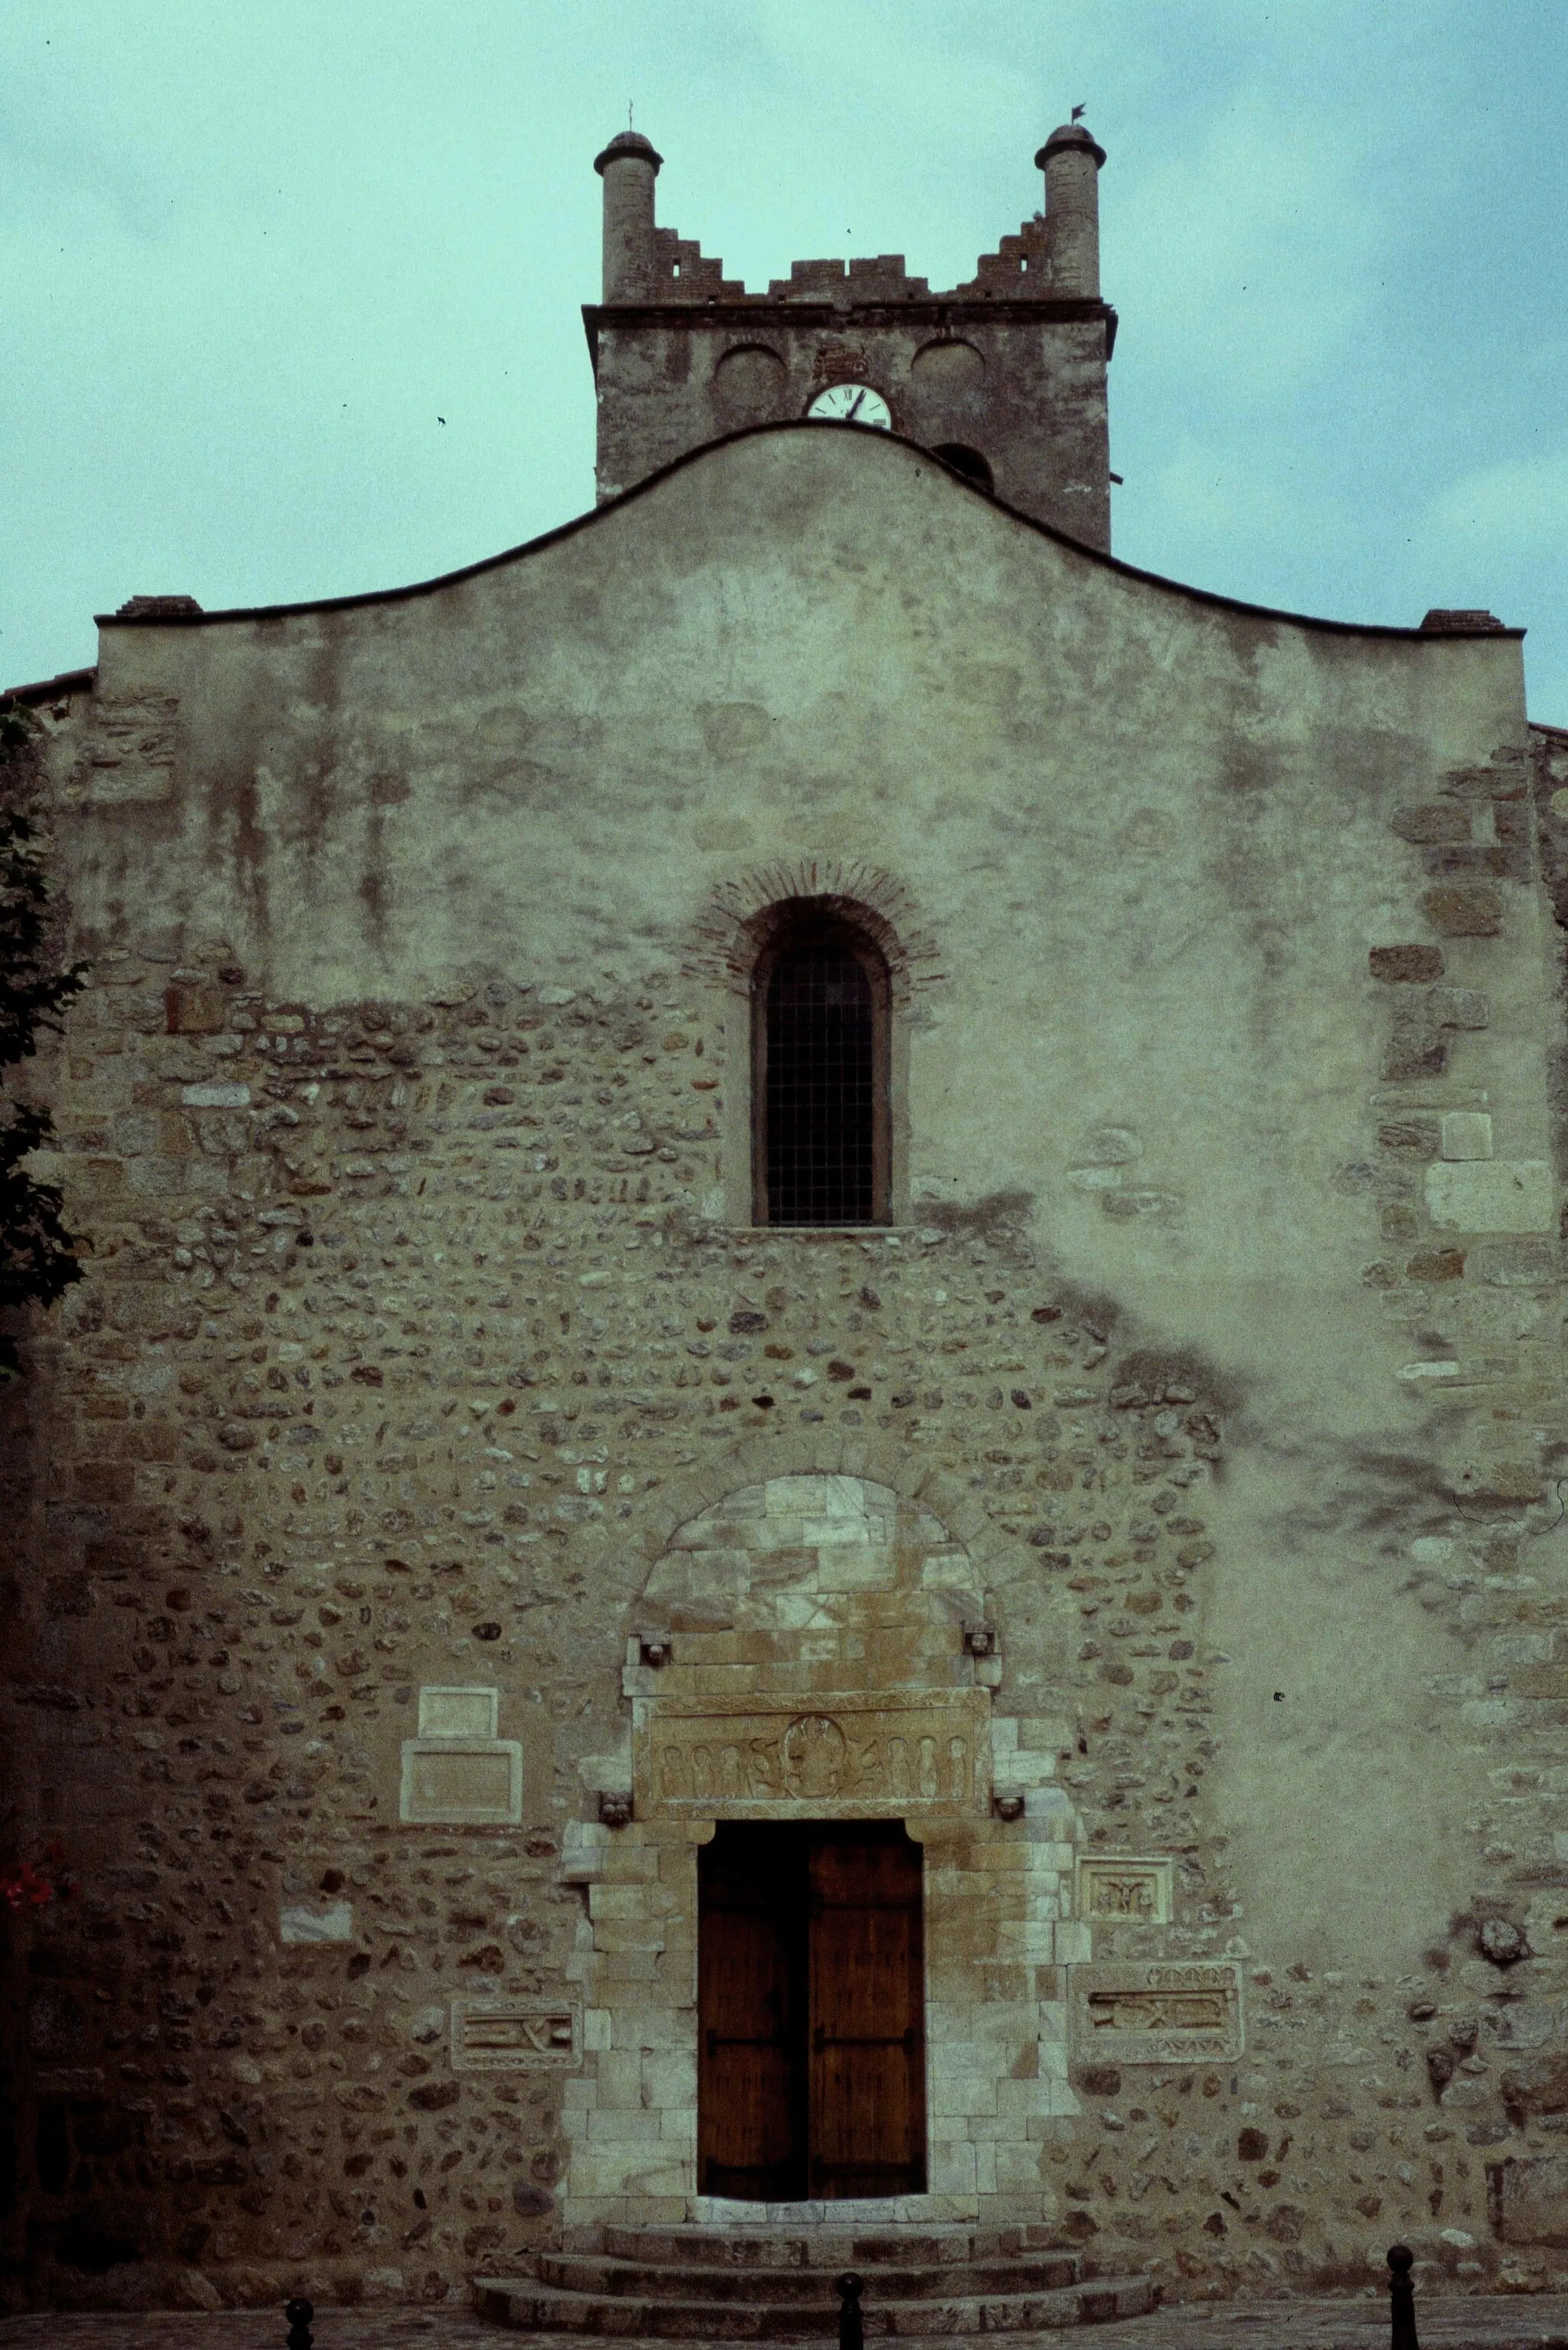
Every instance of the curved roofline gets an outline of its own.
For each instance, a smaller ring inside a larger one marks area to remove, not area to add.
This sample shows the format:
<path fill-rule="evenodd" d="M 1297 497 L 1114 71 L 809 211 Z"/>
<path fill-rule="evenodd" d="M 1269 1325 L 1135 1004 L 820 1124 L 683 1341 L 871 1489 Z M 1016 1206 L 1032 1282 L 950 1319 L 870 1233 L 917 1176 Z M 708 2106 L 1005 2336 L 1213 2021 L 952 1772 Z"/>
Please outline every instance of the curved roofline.
<path fill-rule="evenodd" d="M 200 629 L 219 624 L 378 607 L 421 598 L 477 577 L 559 544 L 647 495 L 664 482 L 718 450 L 752 438 L 788 433 L 850 433 L 881 443 L 894 443 L 940 465 L 961 492 L 1095 566 L 1213 608 L 1326 633 L 1430 644 L 1470 637 L 1521 640 L 1527 631 L 1514 628 L 1439 632 L 1382 624 L 1343 621 L 1259 605 L 1168 577 L 1088 546 L 966 480 L 924 446 L 889 430 L 837 421 L 801 418 L 744 426 L 689 451 L 599 505 L 519 545 L 452 571 L 404 586 L 328 598 L 202 612 L 96 615 L 97 626 L 146 629 Z"/>

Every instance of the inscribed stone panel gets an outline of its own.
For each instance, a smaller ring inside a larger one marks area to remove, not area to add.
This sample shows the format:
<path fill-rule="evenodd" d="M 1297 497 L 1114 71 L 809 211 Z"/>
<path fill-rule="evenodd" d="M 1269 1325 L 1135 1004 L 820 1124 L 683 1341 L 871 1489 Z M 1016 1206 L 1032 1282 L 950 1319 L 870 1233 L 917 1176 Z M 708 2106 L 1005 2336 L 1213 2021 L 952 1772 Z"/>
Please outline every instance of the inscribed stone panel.
<path fill-rule="evenodd" d="M 420 1738 L 472 1738 L 493 1741 L 497 1736 L 499 1693 L 494 1688 L 472 1687 L 425 1686 L 420 1689 L 418 1726 Z"/>
<path fill-rule="evenodd" d="M 1240 2055 L 1243 2043 L 1239 1968 L 1224 1962 L 1162 1963 L 1080 1966 L 1072 1973 L 1072 2032 L 1078 2057 L 1121 2064 L 1225 2061 Z"/>
<path fill-rule="evenodd" d="M 517 1825 L 522 1817 L 522 1748 L 515 1741 L 448 1739 L 407 1741 L 403 1744 L 400 1814 L 405 1825 Z"/>

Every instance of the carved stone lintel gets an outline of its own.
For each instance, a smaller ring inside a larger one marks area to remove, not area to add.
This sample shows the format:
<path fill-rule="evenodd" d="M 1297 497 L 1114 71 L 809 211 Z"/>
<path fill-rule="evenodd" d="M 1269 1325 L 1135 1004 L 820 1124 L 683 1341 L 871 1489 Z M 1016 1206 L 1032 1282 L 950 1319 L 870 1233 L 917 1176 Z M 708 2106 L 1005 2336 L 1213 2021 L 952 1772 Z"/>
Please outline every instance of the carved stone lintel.
<path fill-rule="evenodd" d="M 982 1817 L 990 1808 L 989 1693 L 981 1689 L 926 1693 L 900 1703 L 860 1696 L 825 1695 L 772 1709 L 753 1700 L 743 1708 L 700 1699 L 649 1701 L 638 1723 L 638 1783 L 640 1799 L 653 1814 L 722 1817 L 900 1816 L 937 1812 Z"/>

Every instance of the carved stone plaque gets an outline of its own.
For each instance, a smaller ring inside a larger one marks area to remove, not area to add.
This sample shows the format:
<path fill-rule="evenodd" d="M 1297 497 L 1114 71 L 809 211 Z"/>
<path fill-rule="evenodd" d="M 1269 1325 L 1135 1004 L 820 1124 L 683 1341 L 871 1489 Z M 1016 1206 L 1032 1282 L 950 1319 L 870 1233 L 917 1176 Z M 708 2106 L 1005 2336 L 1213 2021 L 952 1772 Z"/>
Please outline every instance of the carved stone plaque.
<path fill-rule="evenodd" d="M 1231 2060 L 1242 2053 L 1243 2040 L 1239 1968 L 1227 1962 L 1084 1965 L 1072 1969 L 1072 2026 L 1075 2053 L 1080 2059 L 1124 2064 L 1162 2064 Z"/>
<path fill-rule="evenodd" d="M 522 1807 L 522 1744 L 497 1738 L 499 1691 L 488 1687 L 429 1686 L 420 1689 L 418 1737 L 403 1742 L 399 1816 L 405 1824 L 471 1825 L 518 1825 Z"/>
<path fill-rule="evenodd" d="M 581 2060 L 581 2011 L 570 2001 L 504 1997 L 497 1995 L 453 2000 L 452 2013 L 452 2051 L 453 2068 L 465 2071 L 575 2067 Z"/>
<path fill-rule="evenodd" d="M 1116 1855 L 1080 1856 L 1076 1865 L 1076 1910 L 1081 1919 L 1108 1923 L 1168 1924 L 1172 1914 L 1173 1862 L 1168 1857 L 1137 1857 Z"/>
<path fill-rule="evenodd" d="M 862 1696 L 821 1696 L 784 1709 L 735 1708 L 718 1700 L 651 1701 L 638 1727 L 639 1804 L 652 1813 L 726 1817 L 900 1816 L 911 1812 L 985 1813 L 990 1800 L 989 1700 L 985 1692 L 965 1689 L 895 1704 Z"/>
<path fill-rule="evenodd" d="M 493 1741 L 498 1737 L 499 1690 L 489 1687 L 421 1686 L 419 1691 L 418 1734 L 421 1739 L 462 1738 Z"/>
<path fill-rule="evenodd" d="M 516 1742 L 445 1739 L 404 1741 L 399 1816 L 411 1825 L 516 1825 L 522 1817 L 522 1748 Z"/>

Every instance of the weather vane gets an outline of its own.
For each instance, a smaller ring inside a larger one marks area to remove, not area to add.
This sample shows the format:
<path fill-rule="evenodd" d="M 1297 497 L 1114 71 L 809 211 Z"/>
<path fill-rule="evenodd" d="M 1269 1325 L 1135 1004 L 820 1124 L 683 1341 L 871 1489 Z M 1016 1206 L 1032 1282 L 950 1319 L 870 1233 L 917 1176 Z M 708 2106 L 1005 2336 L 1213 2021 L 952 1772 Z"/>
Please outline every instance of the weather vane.
<path fill-rule="evenodd" d="M 1085 105 L 1079 104 L 1073 107 L 1071 110 L 1071 120 L 1075 123 L 1082 118 L 1086 109 Z"/>

